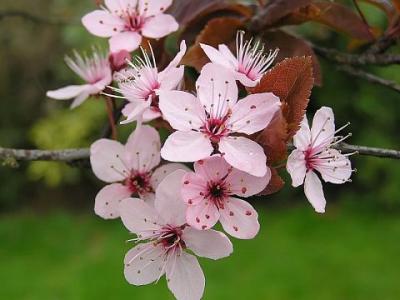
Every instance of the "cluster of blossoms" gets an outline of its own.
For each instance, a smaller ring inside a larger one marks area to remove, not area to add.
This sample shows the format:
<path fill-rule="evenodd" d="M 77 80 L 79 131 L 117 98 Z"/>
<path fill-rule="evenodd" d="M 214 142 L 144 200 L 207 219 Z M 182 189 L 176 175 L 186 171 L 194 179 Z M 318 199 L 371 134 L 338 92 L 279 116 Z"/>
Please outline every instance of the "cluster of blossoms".
<path fill-rule="evenodd" d="M 254 93 L 239 99 L 239 90 L 256 86 L 274 61 L 278 51 L 265 52 L 258 41 L 245 41 L 243 32 L 238 32 L 236 55 L 225 45 L 219 45 L 217 49 L 205 44 L 200 45 L 211 62 L 203 67 L 195 85 L 196 91 L 184 91 L 184 65 L 179 65 L 187 50 L 185 41 L 181 42 L 178 54 L 161 72 L 158 68 L 153 52 L 142 49 L 130 60 L 132 51 L 139 49 L 143 36 L 147 38 L 161 38 L 178 29 L 178 25 L 172 16 L 165 13 L 172 0 L 106 0 L 104 7 L 85 16 L 82 21 L 87 30 L 97 36 L 110 38 L 110 52 L 107 56 L 94 48 L 92 58 L 75 54 L 75 60 L 66 58 L 67 65 L 84 80 L 85 84 L 71 86 L 47 93 L 49 97 L 57 99 L 76 98 L 71 106 L 76 107 L 91 95 L 110 95 L 126 100 L 122 113 L 126 118 L 121 124 L 136 122 L 136 127 L 124 145 L 115 140 L 101 139 L 92 144 L 90 159 L 94 175 L 108 184 L 96 194 L 95 213 L 106 220 L 120 218 L 127 229 L 137 237 L 130 240 L 138 244 L 125 255 L 124 273 L 128 282 L 134 285 L 143 285 L 158 281 L 165 273 L 168 286 L 178 300 L 197 300 L 202 297 L 205 285 L 205 279 L 196 256 L 218 259 L 229 256 L 234 250 L 227 235 L 240 239 L 253 239 L 260 229 L 257 211 L 244 199 L 257 195 L 267 187 L 271 179 L 271 171 L 267 164 L 268 154 L 251 136 L 265 129 L 280 109 L 280 99 L 272 93 Z M 326 204 L 318 171 L 324 181 L 339 184 L 348 181 L 353 171 L 348 158 L 333 147 L 347 137 L 334 137 L 342 128 L 335 130 L 334 117 L 331 108 L 323 107 L 315 114 L 311 130 L 306 116 L 293 140 L 296 148 L 288 157 L 287 168 L 295 187 L 304 183 L 305 195 L 317 212 L 324 213 Z M 168 123 L 172 131 L 163 145 L 156 129 L 144 123 L 160 118 Z M 219 221 L 225 233 L 212 229 Z"/>

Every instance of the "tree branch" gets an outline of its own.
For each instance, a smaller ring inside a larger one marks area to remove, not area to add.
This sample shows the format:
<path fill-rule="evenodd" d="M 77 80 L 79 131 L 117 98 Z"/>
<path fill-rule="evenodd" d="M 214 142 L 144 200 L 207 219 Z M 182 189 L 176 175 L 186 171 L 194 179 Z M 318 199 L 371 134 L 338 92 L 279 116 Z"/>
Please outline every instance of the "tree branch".
<path fill-rule="evenodd" d="M 85 148 L 79 149 L 50 150 L 23 150 L 4 148 L 0 148 L 0 159 L 2 160 L 29 161 L 56 161 L 70 163 L 89 159 L 90 154 L 90 150 Z M 357 152 L 361 155 L 395 159 L 400 159 L 400 151 L 391 149 L 375 148 L 341 143 L 335 147 L 335 148 L 344 152 L 344 153 Z M 293 149 L 293 146 L 289 145 L 289 149 Z"/>
<path fill-rule="evenodd" d="M 349 66 L 341 66 L 337 69 L 348 74 L 365 80 L 371 83 L 376 84 L 382 85 L 395 91 L 400 93 L 400 86 L 397 82 L 385 79 L 382 78 L 375 75 L 353 67 Z"/>

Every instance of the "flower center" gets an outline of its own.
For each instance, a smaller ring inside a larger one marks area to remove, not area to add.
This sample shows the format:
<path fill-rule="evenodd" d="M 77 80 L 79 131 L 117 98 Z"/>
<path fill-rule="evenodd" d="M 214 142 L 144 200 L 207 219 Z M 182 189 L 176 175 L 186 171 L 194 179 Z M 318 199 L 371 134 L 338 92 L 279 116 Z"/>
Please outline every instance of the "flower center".
<path fill-rule="evenodd" d="M 132 14 L 127 14 L 124 19 L 125 19 L 125 27 L 126 31 L 134 31 L 132 32 L 140 31 L 142 28 L 145 22 L 145 17 L 135 13 L 130 13 Z"/>
<path fill-rule="evenodd" d="M 207 191 L 208 191 L 205 197 L 214 202 L 215 205 L 219 208 L 224 208 L 224 202 L 228 195 L 228 190 L 225 183 L 222 181 L 216 182 L 212 182 L 212 181 L 208 183 Z"/>
<path fill-rule="evenodd" d="M 129 177 L 125 180 L 125 184 L 130 190 L 132 194 L 136 196 L 136 195 L 145 194 L 151 192 L 153 192 L 153 189 L 150 183 L 150 179 L 151 177 L 149 173 L 146 173 L 132 172 L 131 176 Z"/>
<path fill-rule="evenodd" d="M 169 225 L 167 225 L 161 229 L 161 234 L 158 240 L 164 247 L 167 250 L 171 250 L 175 248 L 185 249 L 186 245 L 182 238 L 183 231 L 183 227 L 176 227 Z"/>

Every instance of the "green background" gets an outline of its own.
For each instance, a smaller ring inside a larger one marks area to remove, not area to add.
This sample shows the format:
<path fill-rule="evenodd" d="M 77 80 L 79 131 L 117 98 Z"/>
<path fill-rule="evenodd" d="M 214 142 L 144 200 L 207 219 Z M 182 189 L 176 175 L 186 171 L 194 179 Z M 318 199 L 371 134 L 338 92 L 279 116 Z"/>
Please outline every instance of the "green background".
<path fill-rule="evenodd" d="M 345 185 L 325 185 L 328 202 L 327 213 L 322 216 L 315 214 L 305 198 L 301 188 L 293 189 L 288 183 L 283 191 L 273 196 L 253 200 L 260 214 L 261 232 L 253 241 L 233 240 L 235 251 L 231 257 L 220 261 L 200 260 L 208 280 L 204 299 L 332 299 L 394 300 L 400 298 L 400 240 L 400 170 L 398 161 L 357 156 L 352 159 L 358 171 L 353 177 L 353 182 Z M 57 163 L 24 163 L 13 169 L 9 161 L 0 169 L 0 299 L 18 300 L 77 299 L 121 299 L 125 298 L 158 299 L 172 299 L 163 279 L 156 285 L 137 287 L 128 285 L 123 277 L 123 256 L 130 246 L 125 241 L 131 237 L 119 221 L 104 221 L 93 214 L 93 203 L 97 190 L 103 185 L 91 173 L 90 169 L 80 169 Z M 90 50 L 91 44 L 105 46 L 107 41 L 90 36 L 80 24 L 80 17 L 94 8 L 93 1 L 63 0 L 10 1 L 1 0 L 0 10 L 22 10 L 51 21 L 48 25 L 16 17 L 0 19 L 0 145 L 4 147 L 54 149 L 70 147 L 85 147 L 99 137 L 106 122 L 105 105 L 101 100 L 92 99 L 73 112 L 68 109 L 69 102 L 49 100 L 44 96 L 47 90 L 80 82 L 63 62 L 63 54 L 71 54 L 71 49 Z M 397 93 L 347 76 L 335 70 L 335 65 L 322 61 L 324 86 L 314 90 L 309 109 L 311 114 L 322 105 L 333 106 L 338 126 L 350 120 L 353 136 L 350 143 L 399 149 L 400 98 Z M 316 24 L 308 24 L 295 28 L 285 28 L 306 37 L 319 44 L 345 51 L 349 40 L 345 37 Z M 385 16 L 371 7 L 363 6 L 372 25 L 385 27 Z M 400 82 L 399 66 L 370 69 L 377 74 Z M 130 125 L 119 128 L 125 135 L 133 129 Z"/>

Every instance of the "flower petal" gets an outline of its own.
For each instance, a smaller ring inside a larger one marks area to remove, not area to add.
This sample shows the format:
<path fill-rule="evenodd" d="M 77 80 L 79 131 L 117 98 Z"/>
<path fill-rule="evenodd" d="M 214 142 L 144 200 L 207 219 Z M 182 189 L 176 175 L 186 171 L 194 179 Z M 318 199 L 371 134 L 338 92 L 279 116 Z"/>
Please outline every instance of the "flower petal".
<path fill-rule="evenodd" d="M 156 119 L 161 117 L 162 115 L 160 111 L 159 110 L 152 107 L 151 107 L 147 109 L 143 112 L 143 122 L 149 122 Z"/>
<path fill-rule="evenodd" d="M 127 142 L 125 146 L 126 151 L 129 155 L 131 168 L 137 171 L 148 172 L 160 164 L 160 153 L 161 143 L 159 133 L 152 127 L 147 125 L 143 125 L 135 130 L 129 137 Z"/>
<path fill-rule="evenodd" d="M 171 174 L 177 170 L 183 170 L 187 172 L 191 170 L 183 164 L 177 163 L 169 163 L 164 165 L 163 165 L 156 169 L 153 173 L 151 177 L 151 186 L 155 189 L 157 188 L 159 184 L 163 181 L 165 177 Z"/>
<path fill-rule="evenodd" d="M 234 67 L 226 56 L 215 48 L 205 44 L 200 43 L 200 46 L 212 63 L 222 66 L 229 69 L 230 71 L 234 71 Z"/>
<path fill-rule="evenodd" d="M 197 258 L 192 255 L 182 252 L 182 254 L 176 256 L 176 259 L 172 259 L 168 260 L 166 269 L 167 283 L 169 288 L 175 296 L 177 300 L 200 300 L 203 296 L 205 284 L 205 280 L 203 272 L 198 262 Z"/>
<path fill-rule="evenodd" d="M 114 219 L 119 217 L 120 215 L 119 205 L 122 200 L 131 197 L 131 191 L 127 187 L 123 185 L 118 183 L 113 183 L 115 184 L 108 185 L 101 189 L 97 195 L 95 199 L 95 205 L 94 209 L 96 214 L 101 217 L 105 219 Z"/>
<path fill-rule="evenodd" d="M 230 196 L 229 201 L 225 201 L 225 206 L 220 209 L 220 221 L 225 231 L 232 236 L 241 239 L 250 239 L 254 238 L 257 234 L 259 230 L 260 226 L 258 220 L 258 214 L 252 206 L 247 202 Z"/>
<path fill-rule="evenodd" d="M 259 177 L 253 176 L 245 172 L 238 170 L 234 168 L 225 180 L 229 184 L 231 193 L 237 195 L 241 197 L 249 197 L 257 194 L 264 190 L 269 182 L 271 178 L 271 172 L 268 167 L 266 173 L 263 177 Z"/>
<path fill-rule="evenodd" d="M 336 184 L 341 184 L 347 182 L 351 176 L 352 172 L 351 162 L 347 157 L 342 154 L 337 150 L 333 149 L 328 149 L 330 150 L 325 151 L 318 155 L 318 157 L 328 157 L 324 159 L 323 158 L 322 162 L 317 164 L 315 168 L 321 175 L 325 182 L 328 182 Z"/>
<path fill-rule="evenodd" d="M 105 0 L 104 2 L 107 8 L 113 13 L 117 15 L 118 15 L 125 12 L 129 8 L 135 8 L 137 4 L 137 0 L 117 0 L 119 1 L 111 0 Z"/>
<path fill-rule="evenodd" d="M 151 242 L 147 243 L 138 245 L 134 248 L 127 252 L 125 256 L 124 263 L 125 267 L 124 270 L 124 274 L 127 281 L 131 284 L 139 286 L 148 284 L 154 282 L 165 273 L 164 267 L 165 263 L 163 259 L 164 258 L 163 254 L 164 250 L 161 244 L 156 245 Z"/>
<path fill-rule="evenodd" d="M 184 66 L 182 66 L 178 68 L 171 68 L 160 73 L 158 78 L 160 83 L 160 87 L 159 90 L 172 90 L 177 88 L 182 81 L 184 76 Z"/>
<path fill-rule="evenodd" d="M 220 217 L 220 214 L 217 207 L 213 202 L 203 198 L 201 202 L 200 200 L 196 205 L 195 201 L 192 205 L 187 205 L 186 216 L 186 220 L 189 225 L 199 230 L 204 230 L 212 228 L 218 221 Z"/>
<path fill-rule="evenodd" d="M 199 132 L 193 131 L 184 132 L 178 131 L 170 135 L 166 141 L 161 151 L 161 155 L 165 160 L 179 162 L 193 162 L 207 157 L 213 152 L 213 148 L 208 138 L 203 134 Z"/>
<path fill-rule="evenodd" d="M 65 87 L 55 90 L 49 91 L 46 93 L 47 97 L 59 100 L 65 100 L 74 98 L 78 96 L 87 90 L 89 85 L 73 85 Z"/>
<path fill-rule="evenodd" d="M 219 155 L 214 155 L 205 159 L 195 162 L 194 167 L 195 172 L 201 177 L 205 179 L 214 181 L 219 180 L 226 175 L 232 171 L 232 167 Z"/>
<path fill-rule="evenodd" d="M 170 91 L 162 90 L 158 92 L 159 96 L 159 106 L 161 111 L 165 118 L 170 124 L 174 129 L 185 131 L 188 131 L 192 129 L 198 129 L 202 126 L 205 119 L 205 113 L 199 101 L 193 95 L 186 92 L 178 91 Z"/>
<path fill-rule="evenodd" d="M 141 14 L 145 14 L 147 16 L 157 15 L 162 13 L 170 7 L 172 3 L 172 0 L 156 0 L 151 1 L 145 0 L 139 0 L 139 11 Z"/>
<path fill-rule="evenodd" d="M 126 31 L 128 32 L 124 32 L 118 33 L 118 34 L 111 37 L 109 41 L 110 49 L 111 52 L 117 52 L 123 50 L 127 50 L 125 51 L 131 52 L 139 48 L 140 45 L 142 40 L 142 36 L 136 32 L 130 32 Z"/>
<path fill-rule="evenodd" d="M 121 201 L 120 206 L 120 213 L 121 219 L 124 225 L 130 232 L 140 235 L 144 238 L 148 235 L 151 235 L 151 232 L 155 230 L 159 230 L 165 223 L 156 210 L 152 207 L 142 200 L 137 198 L 128 198 Z"/>
<path fill-rule="evenodd" d="M 332 109 L 328 107 L 322 107 L 315 113 L 311 130 L 312 141 L 313 147 L 329 144 L 331 143 L 334 137 L 335 131 L 334 117 Z"/>
<path fill-rule="evenodd" d="M 323 191 L 322 186 L 322 184 L 316 173 L 312 171 L 308 171 L 306 174 L 304 185 L 304 191 L 307 198 L 314 208 L 316 212 L 320 213 L 324 213 L 325 211 L 326 202 Z"/>
<path fill-rule="evenodd" d="M 153 17 L 146 21 L 143 26 L 142 31 L 143 36 L 156 39 L 164 37 L 168 35 L 173 32 L 178 31 L 179 25 L 173 16 L 166 14 L 159 14 Z"/>
<path fill-rule="evenodd" d="M 280 99 L 271 93 L 260 93 L 250 95 L 241 100 L 233 107 L 231 116 L 229 120 L 232 132 L 239 132 L 247 134 L 253 134 L 266 128 L 280 107 Z"/>
<path fill-rule="evenodd" d="M 109 37 L 113 36 L 118 33 L 124 29 L 124 24 L 123 20 L 116 16 L 115 16 L 108 12 L 103 10 L 96 10 L 87 14 L 82 18 L 82 22 L 85 28 L 92 34 L 96 36 L 103 37 Z"/>
<path fill-rule="evenodd" d="M 122 111 L 123 115 L 126 116 L 126 120 L 121 121 L 120 123 L 123 124 L 127 124 L 136 121 L 140 120 L 144 114 L 144 113 L 150 106 L 150 101 L 133 101 L 135 102 L 130 102 L 124 106 L 123 110 Z"/>
<path fill-rule="evenodd" d="M 235 79 L 231 73 L 226 69 L 218 65 L 211 63 L 209 63 L 202 68 L 201 73 L 196 83 L 198 97 L 205 109 L 209 113 L 214 117 L 223 117 L 228 111 L 228 109 L 233 107 L 237 101 L 238 97 L 238 90 Z"/>
<path fill-rule="evenodd" d="M 293 150 L 291 154 L 289 156 L 287 160 L 287 164 L 286 168 L 292 179 L 292 185 L 293 187 L 297 187 L 303 184 L 307 169 L 306 166 L 305 156 L 303 152 L 304 151 L 297 150 Z"/>
<path fill-rule="evenodd" d="M 186 54 L 187 48 L 185 40 L 182 40 L 180 45 L 180 49 L 176 56 L 175 57 L 170 63 L 163 71 L 159 73 L 159 78 L 162 77 L 162 74 L 167 71 L 171 69 L 175 68 L 180 64 L 183 57 Z"/>
<path fill-rule="evenodd" d="M 308 122 L 306 115 L 305 114 L 299 128 L 299 129 L 293 138 L 293 142 L 295 147 L 300 150 L 305 151 L 310 147 L 311 143 L 311 131 L 309 127 Z"/>
<path fill-rule="evenodd" d="M 186 227 L 183 231 L 182 238 L 185 242 L 186 246 L 191 250 L 198 256 L 205 257 L 216 260 L 229 256 L 233 251 L 233 246 L 231 242 L 228 237 L 224 234 L 218 231 L 212 230 L 197 230 L 190 227 Z"/>
<path fill-rule="evenodd" d="M 127 168 L 127 157 L 124 146 L 118 142 L 111 140 L 105 139 L 101 139 L 92 144 L 90 150 L 90 160 L 93 172 L 102 181 L 111 183 L 121 181 L 125 179 L 129 175 L 129 171 Z"/>
<path fill-rule="evenodd" d="M 200 203 L 198 202 L 204 201 L 204 196 L 207 191 L 207 179 L 198 174 L 191 172 L 187 172 L 183 178 L 183 182 L 181 192 L 183 199 L 187 205 L 196 205 Z"/>
<path fill-rule="evenodd" d="M 254 80 L 250 78 L 245 74 L 240 72 L 235 72 L 234 75 L 235 79 L 239 81 L 243 86 L 248 87 L 254 87 L 258 84 L 259 80 Z"/>
<path fill-rule="evenodd" d="M 231 165 L 236 168 L 240 170 L 248 173 L 254 176 L 263 177 L 267 173 L 266 158 L 263 148 L 255 142 L 247 138 L 243 137 L 228 137 L 222 139 L 219 144 L 219 149 L 226 161 Z"/>
<path fill-rule="evenodd" d="M 166 177 L 158 186 L 156 190 L 155 208 L 158 212 L 163 218 L 167 224 L 172 225 L 180 226 L 186 223 L 185 217 L 186 211 L 186 205 L 183 200 L 181 194 L 182 180 L 187 171 L 181 170 L 177 170 Z"/>

